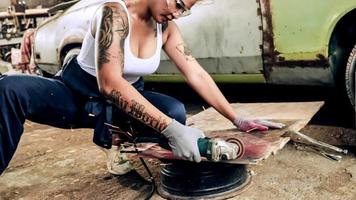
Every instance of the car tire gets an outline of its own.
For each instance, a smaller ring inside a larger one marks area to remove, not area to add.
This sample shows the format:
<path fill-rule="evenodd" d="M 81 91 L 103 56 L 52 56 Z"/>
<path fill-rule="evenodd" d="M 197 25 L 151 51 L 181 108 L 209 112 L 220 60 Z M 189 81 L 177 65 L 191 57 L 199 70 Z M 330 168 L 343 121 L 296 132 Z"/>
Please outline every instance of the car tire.
<path fill-rule="evenodd" d="M 51 78 L 55 75 L 53 74 L 51 74 L 39 68 L 37 68 L 35 69 L 35 73 L 37 76 L 41 76 L 47 78 Z"/>
<path fill-rule="evenodd" d="M 346 67 L 345 80 L 346 91 L 349 99 L 355 111 L 356 111 L 355 92 L 355 87 L 356 83 L 355 76 L 356 70 L 355 72 L 356 64 L 356 44 L 351 51 L 351 52 L 348 59 Z"/>
<path fill-rule="evenodd" d="M 4 57 L 4 61 L 10 63 L 11 63 L 11 51 L 9 52 L 7 52 Z"/>
<path fill-rule="evenodd" d="M 70 49 L 65 55 L 62 62 L 62 66 L 66 63 L 74 56 L 78 55 L 80 51 L 80 47 L 77 47 Z"/>

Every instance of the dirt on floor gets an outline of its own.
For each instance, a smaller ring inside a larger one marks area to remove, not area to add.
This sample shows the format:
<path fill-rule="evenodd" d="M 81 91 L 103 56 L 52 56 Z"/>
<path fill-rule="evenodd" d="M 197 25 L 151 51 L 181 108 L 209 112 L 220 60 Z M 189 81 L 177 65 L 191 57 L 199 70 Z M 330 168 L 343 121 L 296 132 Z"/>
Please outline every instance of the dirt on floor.
<path fill-rule="evenodd" d="M 105 154 L 92 143 L 92 129 L 65 130 L 37 124 L 27 121 L 25 125 L 25 132 L 22 137 L 19 147 L 8 169 L 0 178 L 0 200 L 15 199 L 121 199 L 144 199 L 149 192 L 151 187 L 139 174 L 147 179 L 147 174 L 138 159 L 133 159 L 133 164 L 136 170 L 126 175 L 120 176 L 114 176 L 107 173 Z M 298 199 L 356 199 L 356 157 L 351 153 L 343 158 L 341 162 L 332 161 L 314 153 L 295 150 L 294 146 L 290 144 L 277 154 L 264 161 L 259 165 L 251 165 L 247 167 L 253 175 L 251 186 L 241 194 L 231 199 L 266 199 L 271 200 Z M 328 134 L 333 139 L 336 135 L 340 138 L 350 137 L 347 141 L 355 140 L 356 130 L 313 125 L 301 130 L 306 133 L 312 133 L 317 136 Z M 162 166 L 158 160 L 148 160 L 149 167 L 152 171 L 157 182 L 159 181 L 159 171 Z M 155 194 L 152 199 L 162 199 L 159 195 Z"/>
<path fill-rule="evenodd" d="M 2 64 L 4 63 L 4 62 L 0 60 L 0 73 L 3 73 L 1 74 L 8 72 L 9 70 L 9 66 L 7 65 Z"/>

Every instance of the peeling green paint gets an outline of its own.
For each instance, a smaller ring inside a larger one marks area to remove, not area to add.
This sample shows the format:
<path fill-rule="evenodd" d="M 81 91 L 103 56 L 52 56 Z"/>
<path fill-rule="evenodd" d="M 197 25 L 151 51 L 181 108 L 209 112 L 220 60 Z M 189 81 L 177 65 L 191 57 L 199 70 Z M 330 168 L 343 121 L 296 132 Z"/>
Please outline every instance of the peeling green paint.
<path fill-rule="evenodd" d="M 272 23 L 273 27 L 275 50 L 279 53 L 279 57 L 282 57 L 286 60 L 314 60 L 320 55 L 328 58 L 328 46 L 331 34 L 338 20 L 346 13 L 356 8 L 356 1 L 354 0 L 302 0 L 271 0 Z"/>

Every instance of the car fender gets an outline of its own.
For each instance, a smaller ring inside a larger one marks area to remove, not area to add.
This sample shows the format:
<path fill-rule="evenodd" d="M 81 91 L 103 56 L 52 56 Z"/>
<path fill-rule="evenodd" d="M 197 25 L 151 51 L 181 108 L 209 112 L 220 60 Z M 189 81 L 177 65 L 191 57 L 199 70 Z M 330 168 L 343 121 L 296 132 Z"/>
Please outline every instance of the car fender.
<path fill-rule="evenodd" d="M 69 33 L 60 41 L 57 51 L 57 59 L 58 63 L 62 63 L 62 60 L 66 51 L 71 49 L 67 49 L 67 47 L 72 46 L 76 46 L 74 47 L 81 46 L 81 45 L 83 41 L 85 34 L 86 31 L 81 29 L 76 29 L 78 30 L 74 30 Z"/>
<path fill-rule="evenodd" d="M 332 1 L 327 2 L 319 0 L 314 1 L 302 0 L 298 1 L 288 0 L 283 1 L 277 0 L 260 0 L 262 9 L 262 14 L 264 22 L 264 36 L 263 45 L 264 49 L 263 53 L 265 78 L 266 77 L 268 83 L 281 84 L 314 85 L 334 85 L 334 79 L 328 58 L 329 42 L 333 31 L 339 20 L 345 15 L 356 7 L 356 1 L 342 0 L 336 2 Z M 294 74 L 292 77 L 287 74 Z"/>
<path fill-rule="evenodd" d="M 329 42 L 331 38 L 333 31 L 334 31 L 337 24 L 343 17 L 352 11 L 356 9 L 356 3 L 354 7 L 347 8 L 349 9 L 343 11 L 343 12 L 337 14 L 336 12 L 334 16 L 334 17 L 330 24 L 330 28 L 327 31 L 326 38 L 325 36 L 324 44 L 329 45 Z"/>

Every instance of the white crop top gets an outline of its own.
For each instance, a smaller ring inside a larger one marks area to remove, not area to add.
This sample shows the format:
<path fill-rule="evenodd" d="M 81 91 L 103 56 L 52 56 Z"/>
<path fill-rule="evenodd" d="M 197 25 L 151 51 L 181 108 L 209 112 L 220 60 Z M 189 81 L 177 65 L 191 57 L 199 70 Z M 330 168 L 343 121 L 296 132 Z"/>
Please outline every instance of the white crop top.
<path fill-rule="evenodd" d="M 124 65 L 123 76 L 128 82 L 133 83 L 137 81 L 141 77 L 139 76 L 148 75 L 154 73 L 157 69 L 160 63 L 160 54 L 162 46 L 162 25 L 157 23 L 157 41 L 156 50 L 153 56 L 149 58 L 142 59 L 137 57 L 131 52 L 130 43 L 130 31 L 131 33 L 130 16 L 128 20 L 129 24 L 129 32 L 127 37 L 124 42 Z M 77 58 L 78 63 L 83 70 L 92 75 L 96 77 L 95 56 L 95 39 L 91 33 L 91 28 L 90 26 L 84 38 L 81 50 Z M 107 2 L 117 2 L 121 4 L 125 9 L 129 17 L 128 10 L 124 2 L 120 0 L 105 0 L 101 2 L 103 4 Z"/>

